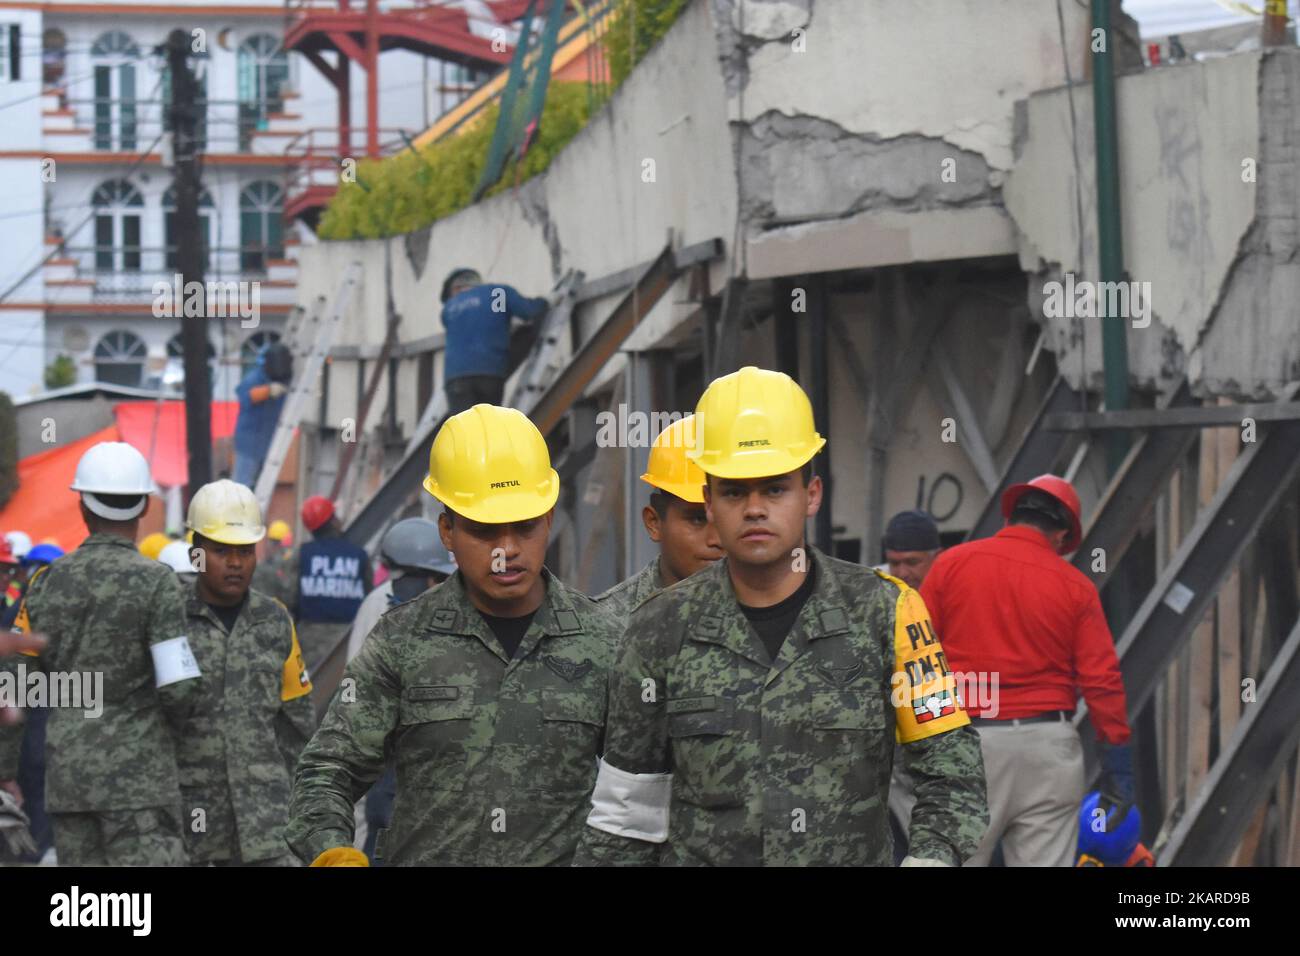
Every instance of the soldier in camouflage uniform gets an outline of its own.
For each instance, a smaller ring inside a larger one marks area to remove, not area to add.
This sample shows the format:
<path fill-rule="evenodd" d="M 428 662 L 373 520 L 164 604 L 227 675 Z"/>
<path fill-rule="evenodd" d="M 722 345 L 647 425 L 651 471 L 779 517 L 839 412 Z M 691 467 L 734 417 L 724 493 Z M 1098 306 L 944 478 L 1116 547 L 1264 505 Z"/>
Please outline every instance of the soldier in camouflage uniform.
<path fill-rule="evenodd" d="M 203 694 L 186 724 L 178 757 L 186 839 L 191 863 L 222 865 L 298 865 L 283 839 L 294 764 L 316 726 L 310 682 L 290 616 L 281 603 L 248 587 L 256 561 L 255 546 L 264 534 L 258 503 L 249 488 L 225 479 L 201 487 L 191 501 L 187 518 L 201 570 L 186 592 L 187 627 L 193 651 L 205 675 Z"/>
<path fill-rule="evenodd" d="M 32 630 L 46 635 L 50 644 L 39 660 L 46 672 L 102 676 L 102 714 L 66 706 L 51 707 L 47 731 L 46 805 L 52 819 L 59 862 L 68 865 L 184 865 L 185 855 L 179 816 L 180 798 L 176 759 L 180 730 L 203 686 L 185 635 L 183 597 L 174 572 L 137 552 L 133 539 L 153 485 L 143 456 L 125 443 L 99 443 L 88 450 L 79 463 L 72 489 L 81 492 L 81 513 L 90 534 L 76 550 L 55 563 L 33 583 L 25 604 Z"/>
<path fill-rule="evenodd" d="M 443 583 L 384 614 L 349 667 L 321 726 L 298 763 L 288 838 L 297 855 L 318 865 L 365 865 L 365 855 L 353 848 L 353 800 L 381 775 L 387 756 L 396 764 L 397 794 L 390 828 L 381 832 L 375 855 L 391 865 L 541 865 L 570 863 L 580 835 L 604 735 L 607 678 L 620 627 L 587 597 L 565 585 L 542 567 L 560 482 L 538 429 L 516 410 L 480 404 L 446 421 L 434 440 L 425 488 L 447 507 L 439 519 L 440 537 L 457 559 L 458 571 Z"/>
<path fill-rule="evenodd" d="M 266 557 L 258 561 L 252 580 L 252 589 L 282 602 L 291 612 L 296 609 L 298 597 L 298 558 L 296 549 L 283 543 L 288 533 L 287 524 L 281 520 L 273 523 L 267 537 L 272 538 L 277 525 L 284 526 L 280 536 L 270 548 Z"/>
<path fill-rule="evenodd" d="M 660 554 L 641 571 L 594 598 L 620 621 L 625 623 L 631 610 L 653 593 L 697 572 L 723 556 L 715 530 L 708 520 L 703 498 L 704 472 L 685 455 L 695 442 L 694 416 L 687 416 L 665 428 L 655 440 L 650 453 L 647 472 L 640 478 L 655 489 L 642 513 L 643 523 L 650 538 L 659 545 Z"/>
<path fill-rule="evenodd" d="M 920 596 L 895 578 L 828 557 L 805 543 L 804 524 L 819 508 L 823 483 L 811 475 L 811 459 L 826 442 L 815 432 L 809 400 L 789 376 L 750 367 L 712 382 L 696 409 L 704 446 L 689 453 L 709 476 L 706 497 L 727 558 L 646 600 L 631 615 L 611 680 L 607 742 L 577 863 L 591 864 L 736 865 L 892 865 L 892 841 L 886 805 L 896 736 L 918 785 L 907 865 L 957 865 L 977 847 L 988 822 L 980 744 L 963 711 Z"/>

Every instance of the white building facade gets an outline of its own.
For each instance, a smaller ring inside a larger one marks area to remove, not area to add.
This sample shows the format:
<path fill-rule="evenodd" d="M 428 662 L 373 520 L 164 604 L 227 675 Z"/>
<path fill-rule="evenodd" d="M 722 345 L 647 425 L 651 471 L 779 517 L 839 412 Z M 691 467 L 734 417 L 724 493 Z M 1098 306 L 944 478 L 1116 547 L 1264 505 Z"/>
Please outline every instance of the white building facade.
<path fill-rule="evenodd" d="M 365 78 L 352 66 L 352 145 L 346 149 L 337 139 L 337 93 L 300 55 L 282 50 L 287 8 L 264 0 L 195 0 L 173 3 L 54 1 L 39 3 L 0 3 L 0 389 L 20 398 L 44 390 L 51 367 L 76 383 L 95 381 L 150 388 L 178 386 L 180 375 L 180 318 L 175 312 L 176 238 L 168 113 L 170 79 L 160 47 L 174 28 L 190 34 L 200 88 L 203 144 L 201 217 L 207 240 L 206 279 L 222 285 L 208 337 L 215 399 L 228 399 L 260 346 L 277 337 L 296 298 L 297 249 L 315 239 L 308 228 L 283 216 L 307 145 L 331 137 L 339 153 L 361 155 L 365 133 Z M 381 124 L 416 135 L 448 101 L 448 69 L 464 88 L 482 78 L 399 49 L 383 56 Z"/>

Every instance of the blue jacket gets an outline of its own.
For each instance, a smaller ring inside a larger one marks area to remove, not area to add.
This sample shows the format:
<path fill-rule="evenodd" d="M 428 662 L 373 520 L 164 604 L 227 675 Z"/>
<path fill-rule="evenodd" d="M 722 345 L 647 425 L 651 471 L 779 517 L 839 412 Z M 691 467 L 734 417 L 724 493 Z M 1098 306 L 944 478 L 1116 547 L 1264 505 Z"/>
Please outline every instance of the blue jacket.
<path fill-rule="evenodd" d="M 368 556 L 362 548 L 341 537 L 327 537 L 312 540 L 303 545 L 299 552 L 299 593 L 297 615 L 300 622 L 324 621 L 351 622 L 370 588 L 370 566 Z"/>
<path fill-rule="evenodd" d="M 260 354 L 256 366 L 247 373 L 236 388 L 236 393 L 239 403 L 239 413 L 234 432 L 234 447 L 237 454 L 258 459 L 264 459 L 271 442 L 286 397 L 272 398 L 260 403 L 253 403 L 250 396 L 251 390 L 256 387 L 270 384 L 270 380 L 265 371 L 263 358 Z"/>
<path fill-rule="evenodd" d="M 475 286 L 449 299 L 442 307 L 442 321 L 446 334 L 446 345 L 443 381 L 473 375 L 507 377 L 511 317 L 533 320 L 545 312 L 549 303 L 544 297 L 526 298 L 509 285 L 495 283 Z M 496 303 L 499 311 L 492 308 Z"/>

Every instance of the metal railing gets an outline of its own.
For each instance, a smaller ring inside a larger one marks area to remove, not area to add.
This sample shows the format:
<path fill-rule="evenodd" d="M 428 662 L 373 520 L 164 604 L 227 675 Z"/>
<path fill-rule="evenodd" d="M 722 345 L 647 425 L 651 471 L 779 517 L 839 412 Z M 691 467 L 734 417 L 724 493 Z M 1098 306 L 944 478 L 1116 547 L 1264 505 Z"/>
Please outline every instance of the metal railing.
<path fill-rule="evenodd" d="M 325 13 L 332 12 L 365 14 L 368 0 L 284 0 L 286 18 L 292 19 L 314 13 Z M 424 16 L 435 15 L 461 16 L 467 14 L 463 8 L 451 5 L 447 0 L 385 0 L 380 15 L 409 15 Z"/>
<path fill-rule="evenodd" d="M 346 142 L 337 127 L 318 127 L 305 130 L 286 144 L 284 152 L 290 167 L 287 175 L 286 192 L 289 201 L 314 186 L 337 187 L 341 180 L 342 162 L 345 158 L 366 159 L 366 128 L 362 125 L 352 128 Z M 400 128 L 379 128 L 379 150 L 381 156 L 390 156 L 406 148 L 411 131 Z"/>
<path fill-rule="evenodd" d="M 147 100 L 95 97 L 67 98 L 65 106 L 74 113 L 76 128 L 90 131 L 92 149 L 107 151 L 134 152 L 153 142 L 160 133 L 170 131 L 167 101 L 154 99 Z M 218 100 L 198 100 L 199 121 L 198 132 L 200 147 L 204 152 L 250 152 L 255 134 L 269 129 L 271 115 L 283 110 L 284 102 L 277 98 L 258 101 Z"/>
<path fill-rule="evenodd" d="M 177 273 L 177 246 L 153 247 L 96 245 L 92 246 L 65 246 L 60 251 L 60 258 L 76 260 L 77 279 L 94 279 L 92 298 L 96 301 L 135 300 L 152 297 L 156 283 L 166 283 L 170 289 Z M 249 244 L 236 247 L 220 247 L 208 249 L 204 281 L 221 283 L 261 281 L 267 276 L 269 260 L 285 258 L 284 245 Z"/>

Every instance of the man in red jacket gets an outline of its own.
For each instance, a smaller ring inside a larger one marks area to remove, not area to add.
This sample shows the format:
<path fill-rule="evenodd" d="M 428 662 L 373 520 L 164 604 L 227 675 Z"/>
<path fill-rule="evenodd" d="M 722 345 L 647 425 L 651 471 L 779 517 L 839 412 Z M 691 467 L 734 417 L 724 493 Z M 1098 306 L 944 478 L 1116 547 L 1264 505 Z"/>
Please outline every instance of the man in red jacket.
<path fill-rule="evenodd" d="M 1102 746 L 1102 793 L 1108 828 L 1119 824 L 1132 805 L 1134 790 L 1124 688 L 1112 638 L 1094 585 L 1061 556 L 1075 551 L 1081 538 L 1079 497 L 1069 482 L 1048 474 L 1005 491 L 1001 510 L 1008 524 L 993 537 L 963 544 L 940 553 L 920 589 L 946 651 L 949 665 L 967 684 L 979 678 L 982 693 L 967 693 L 967 710 L 980 733 L 988 783 L 991 824 L 981 846 L 965 865 L 986 865 L 1000 839 L 1008 865 L 1071 866 L 1077 843 L 1078 812 L 1085 785 L 1081 743 L 1071 723 L 1077 697 L 1082 693 Z M 994 689 L 992 701 L 983 690 Z"/>

